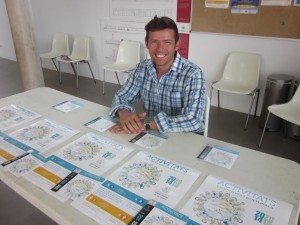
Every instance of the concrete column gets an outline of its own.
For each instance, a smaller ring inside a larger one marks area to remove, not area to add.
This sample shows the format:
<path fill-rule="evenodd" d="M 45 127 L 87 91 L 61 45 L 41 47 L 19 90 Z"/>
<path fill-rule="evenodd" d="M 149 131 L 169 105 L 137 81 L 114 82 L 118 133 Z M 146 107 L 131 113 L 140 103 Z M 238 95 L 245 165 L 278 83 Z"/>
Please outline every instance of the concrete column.
<path fill-rule="evenodd" d="M 23 84 L 24 90 L 29 90 L 34 88 L 41 87 L 45 86 L 44 82 L 43 73 L 39 56 L 36 45 L 36 41 L 33 28 L 31 18 L 29 11 L 29 5 L 28 0 L 5 0 L 8 16 L 12 34 L 16 55 L 17 61 L 19 66 L 21 77 Z"/>

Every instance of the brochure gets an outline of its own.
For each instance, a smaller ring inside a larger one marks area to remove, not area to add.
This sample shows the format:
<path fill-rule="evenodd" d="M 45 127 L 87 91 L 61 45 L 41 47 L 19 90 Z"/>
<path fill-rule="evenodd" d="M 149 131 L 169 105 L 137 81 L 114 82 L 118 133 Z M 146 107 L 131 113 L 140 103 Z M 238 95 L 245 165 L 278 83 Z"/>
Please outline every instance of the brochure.
<path fill-rule="evenodd" d="M 147 205 L 144 206 L 128 225 L 140 225 L 159 224 L 186 225 L 187 221 L 188 221 L 188 217 L 173 209 L 167 206 L 153 200 L 150 200 Z"/>
<path fill-rule="evenodd" d="M 31 150 L 33 150 L 31 148 L 23 144 L 0 132 L 0 163 L 10 160 Z"/>
<path fill-rule="evenodd" d="M 211 144 L 208 144 L 199 155 L 197 158 L 198 158 L 216 165 L 229 169 L 231 168 L 238 157 L 239 156 L 239 152 L 229 149 L 219 146 Z"/>
<path fill-rule="evenodd" d="M 184 206 L 181 211 L 183 213 L 189 216 L 190 220 L 188 224 L 195 225 L 226 224 L 245 224 L 243 225 L 257 224 L 287 225 L 293 208 L 291 204 L 279 200 L 234 183 L 215 176 L 209 175 L 188 202 Z"/>
<path fill-rule="evenodd" d="M 0 131 L 5 131 L 16 126 L 21 125 L 27 122 L 29 122 L 37 118 L 41 117 L 42 116 L 30 110 L 23 107 L 16 105 L 12 104 L 7 106 L 0 108 Z"/>
<path fill-rule="evenodd" d="M 74 110 L 82 106 L 81 105 L 79 102 L 78 102 L 74 100 L 68 100 L 53 106 L 53 108 L 62 112 L 69 112 Z"/>
<path fill-rule="evenodd" d="M 75 165 L 80 168 L 93 174 L 102 175 L 122 160 L 129 154 L 134 150 L 125 146 L 121 144 L 102 136 L 91 133 L 87 133 L 76 140 L 72 142 L 55 152 L 54 151 L 54 155 L 70 163 Z"/>
<path fill-rule="evenodd" d="M 67 201 L 69 199 L 73 200 L 83 198 L 85 197 L 99 186 L 104 180 L 104 178 L 91 174 L 55 156 L 50 156 L 47 162 L 37 167 L 29 173 L 24 176 L 24 178 L 53 196 L 59 200 L 63 202 Z"/>
<path fill-rule="evenodd" d="M 71 137 L 80 132 L 79 130 L 70 127 L 47 119 L 43 119 L 27 127 L 22 128 L 9 134 L 13 138 L 14 138 L 23 143 L 37 150 L 42 153 L 42 152 L 46 151 Z"/>
<path fill-rule="evenodd" d="M 129 190 L 146 199 L 152 199 L 160 202 L 173 208 L 187 192 L 201 173 L 186 166 L 153 154 L 145 152 L 139 152 L 124 164 L 107 177 L 108 180 Z"/>
<path fill-rule="evenodd" d="M 155 150 L 161 146 L 167 139 L 168 137 L 163 135 L 156 132 L 150 131 L 144 131 L 146 132 L 142 132 L 132 139 L 131 138 L 130 142 L 140 146 L 148 149 Z"/>
<path fill-rule="evenodd" d="M 84 125 L 93 129 L 100 132 L 104 132 L 117 123 L 117 120 L 108 116 L 106 117 L 98 117 L 91 121 L 85 124 Z"/>
<path fill-rule="evenodd" d="M 30 150 L 20 155 L 16 156 L 16 157 L 2 163 L 1 165 L 5 171 L 7 171 L 14 175 L 14 176 L 19 177 L 23 176 L 30 172 L 47 161 L 47 159 L 32 150 Z"/>
<path fill-rule="evenodd" d="M 101 225 L 124 225 L 129 223 L 133 218 L 142 208 L 147 202 L 147 200 L 124 188 L 116 184 L 106 180 L 98 189 L 83 199 L 76 200 L 70 204 L 80 211 L 94 220 Z"/>

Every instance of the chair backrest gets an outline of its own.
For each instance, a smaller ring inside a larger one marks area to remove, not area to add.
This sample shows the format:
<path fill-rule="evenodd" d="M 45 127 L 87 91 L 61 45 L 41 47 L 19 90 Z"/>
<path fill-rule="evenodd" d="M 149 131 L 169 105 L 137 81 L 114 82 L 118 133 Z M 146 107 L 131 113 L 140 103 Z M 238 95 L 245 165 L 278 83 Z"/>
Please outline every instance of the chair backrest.
<path fill-rule="evenodd" d="M 52 43 L 52 52 L 56 52 L 59 55 L 68 55 L 70 54 L 69 43 L 69 38 L 68 34 L 59 33 L 54 35 Z"/>
<path fill-rule="evenodd" d="M 139 63 L 140 61 L 140 42 L 135 41 L 131 41 L 123 40 L 120 44 L 117 55 L 116 63 L 118 63 L 130 65 L 135 65 Z"/>
<path fill-rule="evenodd" d="M 75 59 L 77 59 L 89 61 L 90 57 L 90 50 L 89 43 L 90 39 L 88 36 L 84 36 L 80 35 L 79 36 L 75 36 L 73 44 L 72 53 L 70 57 L 70 58 Z"/>
<path fill-rule="evenodd" d="M 205 99 L 206 100 L 205 107 L 205 123 L 204 136 L 207 137 L 208 135 L 209 118 L 210 108 L 210 99 L 206 94 Z"/>
<path fill-rule="evenodd" d="M 230 82 L 246 84 L 254 88 L 258 86 L 260 71 L 261 57 L 259 54 L 242 52 L 233 52 L 229 54 L 224 70 L 222 79 L 229 80 L 230 80 Z"/>

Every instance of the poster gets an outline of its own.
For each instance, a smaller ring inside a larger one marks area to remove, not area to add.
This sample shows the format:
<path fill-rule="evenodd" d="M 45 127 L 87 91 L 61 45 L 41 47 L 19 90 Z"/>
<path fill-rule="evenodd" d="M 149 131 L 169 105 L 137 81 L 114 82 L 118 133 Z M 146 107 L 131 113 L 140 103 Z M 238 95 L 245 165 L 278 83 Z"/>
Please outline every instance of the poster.
<path fill-rule="evenodd" d="M 290 204 L 247 188 L 226 180 L 210 175 L 209 175 L 190 199 L 184 206 L 181 211 L 183 213 L 189 216 L 190 220 L 189 224 L 194 225 L 207 225 L 216 224 L 239 225 L 261 224 L 284 225 L 288 224 L 293 206 Z"/>

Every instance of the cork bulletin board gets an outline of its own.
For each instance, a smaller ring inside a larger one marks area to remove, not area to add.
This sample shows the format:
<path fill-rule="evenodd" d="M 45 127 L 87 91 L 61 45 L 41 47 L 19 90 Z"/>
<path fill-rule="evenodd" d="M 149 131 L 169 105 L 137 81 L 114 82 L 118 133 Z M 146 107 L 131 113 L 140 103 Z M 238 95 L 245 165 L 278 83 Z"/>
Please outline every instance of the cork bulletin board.
<path fill-rule="evenodd" d="M 233 34 L 249 35 L 271 37 L 300 39 L 300 6 L 263 6 L 259 5 L 257 14 L 243 14 L 231 13 L 231 8 L 224 9 L 220 8 L 205 8 L 205 0 L 194 0 L 192 8 L 192 20 L 191 31 L 192 31 Z"/>

